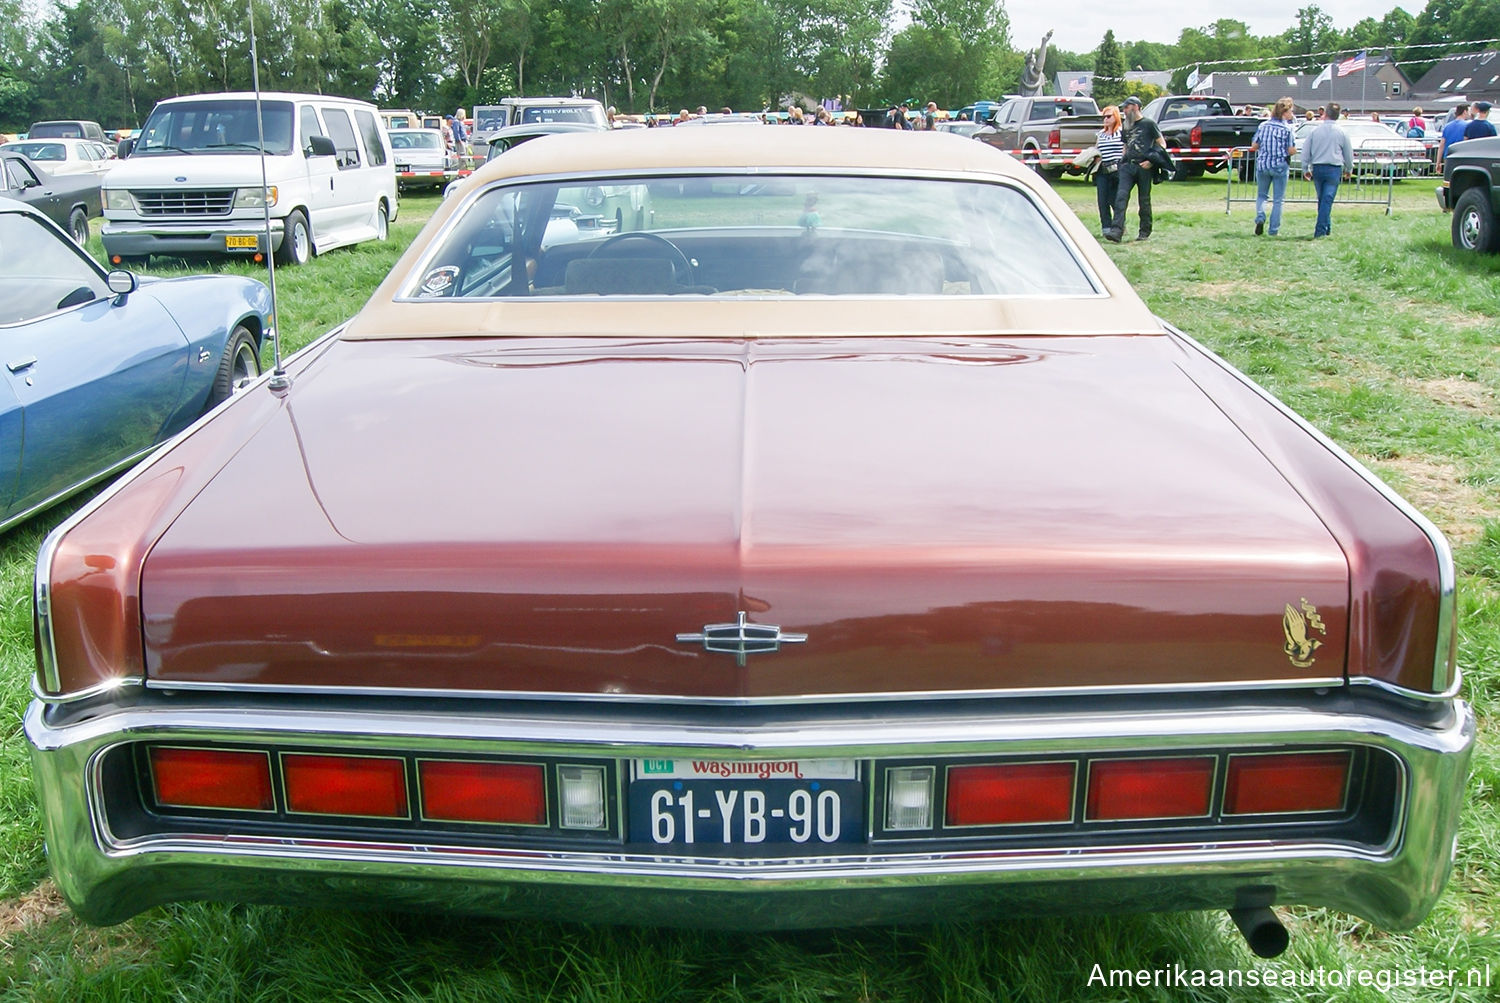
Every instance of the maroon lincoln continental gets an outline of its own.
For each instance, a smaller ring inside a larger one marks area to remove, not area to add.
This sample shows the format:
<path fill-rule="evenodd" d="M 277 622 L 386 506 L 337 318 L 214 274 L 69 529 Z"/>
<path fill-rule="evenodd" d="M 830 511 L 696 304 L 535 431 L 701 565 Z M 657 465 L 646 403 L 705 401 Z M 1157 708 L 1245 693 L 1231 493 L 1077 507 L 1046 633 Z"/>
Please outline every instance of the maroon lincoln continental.
<path fill-rule="evenodd" d="M 960 138 L 856 130 L 731 130 L 548 137 L 494 160 L 452 195 L 361 313 L 176 439 L 47 539 L 36 578 L 38 673 L 26 722 L 53 870 L 69 903 L 88 920 L 114 923 L 158 902 L 198 898 L 362 904 L 627 922 L 781 928 L 1061 911 L 1227 908 L 1261 954 L 1286 945 L 1272 905 L 1308 902 L 1404 929 L 1428 913 L 1448 877 L 1474 725 L 1454 670 L 1454 571 L 1443 536 L 1359 464 L 1225 362 L 1151 314 L 1062 201 L 1004 154 Z"/>

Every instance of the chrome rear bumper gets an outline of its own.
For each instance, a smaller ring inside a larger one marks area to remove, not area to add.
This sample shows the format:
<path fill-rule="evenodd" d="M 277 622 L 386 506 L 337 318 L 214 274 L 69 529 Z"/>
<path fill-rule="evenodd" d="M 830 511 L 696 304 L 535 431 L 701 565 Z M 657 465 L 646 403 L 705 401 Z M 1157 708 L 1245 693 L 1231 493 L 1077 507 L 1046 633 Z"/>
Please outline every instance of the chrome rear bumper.
<path fill-rule="evenodd" d="M 116 923 L 160 902 L 190 899 L 339 904 L 689 926 L 764 929 L 923 921 L 994 914 L 1177 910 L 1299 903 L 1338 908 L 1394 930 L 1417 924 L 1437 900 L 1451 868 L 1458 817 L 1474 734 L 1473 712 L 1460 700 L 1416 718 L 1388 700 L 1332 694 L 1314 707 L 1271 701 L 1211 707 L 1068 707 L 991 703 L 937 707 L 771 712 L 749 724 L 743 715 L 688 716 L 680 713 L 524 706 L 395 711 L 380 703 L 342 709 L 222 703 L 133 693 L 129 705 L 97 708 L 30 705 L 25 721 L 54 876 L 74 910 L 93 922 Z M 747 759 L 1042 754 L 1100 750 L 1261 748 L 1336 743 L 1383 750 L 1400 761 L 1402 777 L 1389 837 L 1377 846 L 1312 838 L 1173 840 L 1051 848 L 955 846 L 917 852 L 885 842 L 830 856 L 757 858 L 667 857 L 612 850 L 524 849 L 241 833 L 158 832 L 124 839 L 111 831 L 99 763 L 108 750 L 140 740 L 286 743 L 349 751 L 393 747 L 429 752 Z"/>

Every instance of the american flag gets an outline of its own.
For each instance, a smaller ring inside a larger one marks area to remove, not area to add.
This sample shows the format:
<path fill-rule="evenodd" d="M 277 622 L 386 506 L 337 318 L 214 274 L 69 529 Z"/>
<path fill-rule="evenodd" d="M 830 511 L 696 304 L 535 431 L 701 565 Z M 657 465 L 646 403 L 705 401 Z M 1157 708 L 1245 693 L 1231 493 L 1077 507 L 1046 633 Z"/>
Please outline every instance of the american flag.
<path fill-rule="evenodd" d="M 1085 88 L 1088 83 L 1088 77 L 1080 76 L 1069 81 L 1067 85 L 1067 91 L 1074 92 Z"/>
<path fill-rule="evenodd" d="M 1342 77 L 1355 72 L 1364 70 L 1366 66 L 1366 51 L 1361 51 L 1360 53 L 1338 64 L 1337 71 L 1338 76 Z"/>

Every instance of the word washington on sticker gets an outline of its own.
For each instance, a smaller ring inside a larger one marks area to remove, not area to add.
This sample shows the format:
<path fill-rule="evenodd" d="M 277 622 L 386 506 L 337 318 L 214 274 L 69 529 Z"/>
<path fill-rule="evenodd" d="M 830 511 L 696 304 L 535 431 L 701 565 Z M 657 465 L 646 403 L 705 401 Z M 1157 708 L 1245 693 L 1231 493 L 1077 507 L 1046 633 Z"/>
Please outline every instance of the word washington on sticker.
<path fill-rule="evenodd" d="M 633 764 L 635 777 L 657 779 L 786 779 L 853 780 L 858 778 L 857 762 L 852 759 L 772 760 L 754 761 L 636 759 Z"/>

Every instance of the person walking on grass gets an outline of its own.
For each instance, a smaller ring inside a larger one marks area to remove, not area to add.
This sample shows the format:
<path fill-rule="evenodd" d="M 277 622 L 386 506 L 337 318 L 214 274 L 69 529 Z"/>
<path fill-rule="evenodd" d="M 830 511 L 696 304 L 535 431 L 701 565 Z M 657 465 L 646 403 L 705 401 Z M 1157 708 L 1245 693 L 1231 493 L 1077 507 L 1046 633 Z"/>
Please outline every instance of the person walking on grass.
<path fill-rule="evenodd" d="M 1102 233 L 1107 234 L 1112 227 L 1115 200 L 1118 192 L 1119 170 L 1124 154 L 1120 110 L 1112 104 L 1102 110 L 1103 128 L 1097 133 L 1096 144 L 1099 154 L 1094 177 Z"/>
<path fill-rule="evenodd" d="M 1257 191 L 1254 233 L 1258 236 L 1264 232 L 1267 219 L 1265 205 L 1268 191 L 1273 199 L 1269 220 L 1269 231 L 1272 236 L 1278 235 L 1289 169 L 1289 161 L 1296 148 L 1290 123 L 1293 117 L 1293 98 L 1283 97 L 1275 103 L 1271 117 L 1259 125 L 1249 150 L 1255 154 Z"/>
<path fill-rule="evenodd" d="M 1132 94 L 1121 102 L 1120 108 L 1125 124 L 1123 135 L 1125 150 L 1118 176 L 1118 187 L 1111 227 L 1105 230 L 1104 235 L 1107 240 L 1118 243 L 1122 240 L 1126 214 L 1132 188 L 1138 189 L 1139 231 L 1136 239 L 1140 241 L 1149 239 L 1154 223 L 1151 202 L 1151 189 L 1155 164 L 1149 159 L 1153 145 L 1165 149 L 1163 136 L 1156 123 L 1142 115 L 1140 99 Z"/>
<path fill-rule="evenodd" d="M 1304 152 L 1304 178 L 1312 181 L 1317 197 L 1318 210 L 1313 238 L 1321 238 L 1331 235 L 1331 210 L 1340 182 L 1350 177 L 1353 165 L 1352 145 L 1347 133 L 1336 124 L 1342 110 L 1336 102 L 1326 105 L 1326 118 L 1310 133 Z"/>

